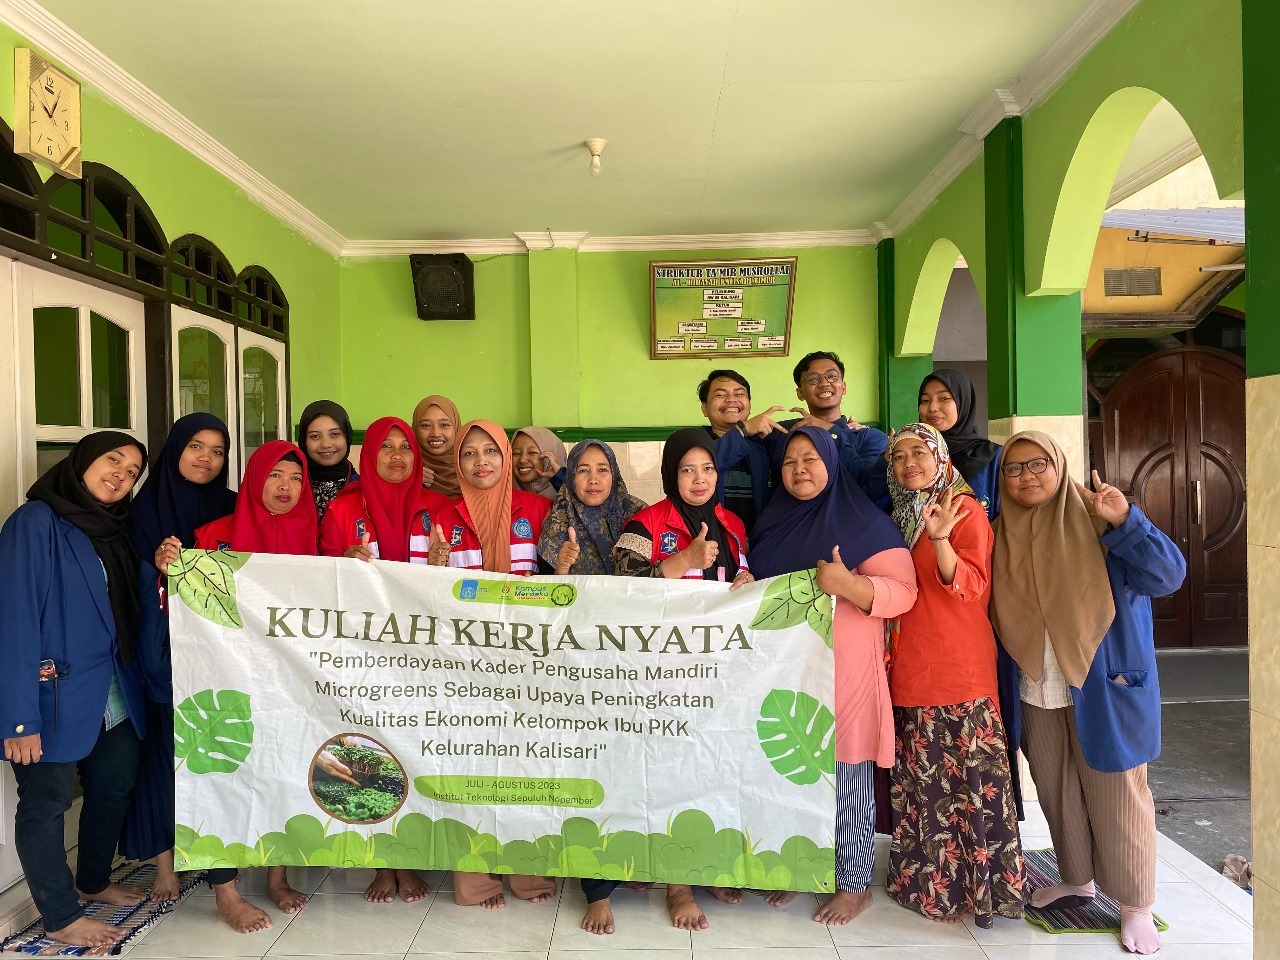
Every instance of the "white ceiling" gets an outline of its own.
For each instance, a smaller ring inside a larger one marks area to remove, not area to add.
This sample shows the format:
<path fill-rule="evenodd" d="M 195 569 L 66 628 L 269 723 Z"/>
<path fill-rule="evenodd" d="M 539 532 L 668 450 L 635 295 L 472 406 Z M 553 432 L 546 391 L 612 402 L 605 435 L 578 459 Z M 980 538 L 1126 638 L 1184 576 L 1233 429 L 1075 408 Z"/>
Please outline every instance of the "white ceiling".
<path fill-rule="evenodd" d="M 435 240 L 503 236 L 546 228 L 614 236 L 858 229 L 885 219 L 959 142 L 959 125 L 997 88 L 1011 88 L 1091 4 L 1088 0 L 836 0 L 525 0 L 221 0 L 217 4 L 150 0 L 41 0 L 41 5 L 346 238 L 357 240 Z M 585 137 L 607 137 L 602 177 L 588 177 Z"/>

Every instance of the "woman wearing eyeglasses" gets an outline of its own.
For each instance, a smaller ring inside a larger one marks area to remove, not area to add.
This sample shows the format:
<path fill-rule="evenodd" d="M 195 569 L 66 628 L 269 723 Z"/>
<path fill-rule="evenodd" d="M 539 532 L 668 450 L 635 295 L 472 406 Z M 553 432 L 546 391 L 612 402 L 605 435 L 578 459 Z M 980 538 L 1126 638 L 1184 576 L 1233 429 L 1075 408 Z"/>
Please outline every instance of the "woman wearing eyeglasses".
<path fill-rule="evenodd" d="M 1150 599 L 1177 591 L 1185 576 L 1185 562 L 1177 547 L 1116 489 L 1093 475 L 1093 492 L 1070 479 L 1061 447 L 1047 434 L 1030 431 L 1012 437 L 1000 460 L 1002 512 L 995 524 L 991 617 L 1004 646 L 1020 668 L 1023 742 L 1053 841 L 1062 882 L 1033 892 L 1030 904 L 1043 908 L 1080 906 L 1095 897 L 1095 882 L 1121 905 L 1121 943 L 1130 952 L 1149 955 L 1161 947 L 1151 910 L 1155 895 L 1155 821 L 1145 765 L 1160 752 L 1160 704 Z"/>

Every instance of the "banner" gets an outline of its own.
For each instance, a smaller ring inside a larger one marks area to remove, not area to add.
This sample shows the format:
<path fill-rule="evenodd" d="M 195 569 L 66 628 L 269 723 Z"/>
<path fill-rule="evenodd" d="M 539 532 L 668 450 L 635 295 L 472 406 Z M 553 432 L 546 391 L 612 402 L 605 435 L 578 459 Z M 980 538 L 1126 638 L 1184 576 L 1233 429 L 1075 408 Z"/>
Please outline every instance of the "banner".
<path fill-rule="evenodd" d="M 170 570 L 169 599 L 174 670 L 178 869 L 281 864 L 440 869 L 833 892 L 834 772 L 832 605 L 808 571 L 753 584 L 733 593 L 724 585 L 676 580 L 598 577 L 518 578 L 410 564 L 188 550 Z"/>
<path fill-rule="evenodd" d="M 784 356 L 788 354 L 797 257 L 784 258 L 684 261 L 650 261 L 651 331 L 651 360 L 695 356 Z"/>

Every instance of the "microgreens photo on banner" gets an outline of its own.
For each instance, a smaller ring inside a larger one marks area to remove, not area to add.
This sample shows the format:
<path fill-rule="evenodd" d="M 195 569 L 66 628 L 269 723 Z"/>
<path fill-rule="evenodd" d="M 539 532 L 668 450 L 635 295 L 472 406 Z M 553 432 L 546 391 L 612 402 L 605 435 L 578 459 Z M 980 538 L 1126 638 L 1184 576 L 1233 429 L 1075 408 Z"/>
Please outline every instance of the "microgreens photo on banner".
<path fill-rule="evenodd" d="M 797 257 L 783 258 L 686 261 L 650 261 L 651 327 L 651 359 L 698 356 L 788 356 Z"/>
<path fill-rule="evenodd" d="M 733 592 L 720 583 L 603 577 L 521 578 L 402 563 L 186 550 L 168 572 L 174 679 L 177 861 L 178 869 L 284 864 L 435 869 L 834 892 L 834 752 L 832 604 L 809 570 L 754 583 Z"/>

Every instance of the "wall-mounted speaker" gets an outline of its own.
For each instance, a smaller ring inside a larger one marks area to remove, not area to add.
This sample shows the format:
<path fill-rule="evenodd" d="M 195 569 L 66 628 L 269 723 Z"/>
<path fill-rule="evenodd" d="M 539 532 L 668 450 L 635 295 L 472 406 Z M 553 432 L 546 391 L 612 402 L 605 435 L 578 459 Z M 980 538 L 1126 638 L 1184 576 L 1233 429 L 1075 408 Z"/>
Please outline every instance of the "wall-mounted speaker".
<path fill-rule="evenodd" d="M 465 254 L 418 254 L 409 256 L 417 314 L 421 320 L 475 320 L 473 273 L 473 264 Z"/>

